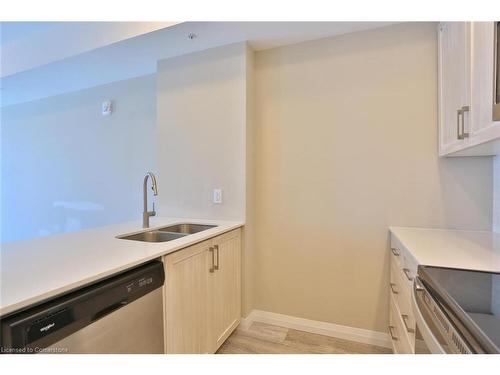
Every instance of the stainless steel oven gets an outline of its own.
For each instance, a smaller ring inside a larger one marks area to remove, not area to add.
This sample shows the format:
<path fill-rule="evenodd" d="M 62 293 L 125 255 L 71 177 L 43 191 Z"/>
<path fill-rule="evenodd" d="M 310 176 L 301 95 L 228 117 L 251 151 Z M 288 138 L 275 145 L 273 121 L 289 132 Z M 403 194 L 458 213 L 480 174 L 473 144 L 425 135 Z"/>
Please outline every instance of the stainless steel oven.
<path fill-rule="evenodd" d="M 495 20 L 494 25 L 494 63 L 493 102 L 493 121 L 500 121 L 500 22 Z"/>
<path fill-rule="evenodd" d="M 415 353 L 465 354 L 480 353 L 500 353 L 500 273 L 427 266 L 419 266 L 413 285 L 412 298 L 412 307 L 416 323 Z"/>
<path fill-rule="evenodd" d="M 417 276 L 414 281 L 413 296 L 412 300 L 416 323 L 415 350 L 415 354 L 470 354 L 472 352 L 459 333 L 448 319 L 446 315 L 429 291 L 423 284 Z"/>

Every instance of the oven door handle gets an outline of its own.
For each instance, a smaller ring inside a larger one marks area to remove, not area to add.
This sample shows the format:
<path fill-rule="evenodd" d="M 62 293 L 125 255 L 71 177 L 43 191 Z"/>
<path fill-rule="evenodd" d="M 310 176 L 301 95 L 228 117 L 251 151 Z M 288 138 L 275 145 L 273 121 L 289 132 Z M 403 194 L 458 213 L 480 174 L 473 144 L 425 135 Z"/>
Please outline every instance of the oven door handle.
<path fill-rule="evenodd" d="M 437 339 L 433 334 L 423 315 L 420 310 L 418 303 L 418 299 L 423 298 L 423 293 L 428 293 L 426 289 L 420 281 L 418 276 L 414 277 L 413 288 L 411 295 L 412 308 L 414 315 L 416 323 L 416 327 L 425 342 L 426 345 L 431 353 L 441 354 L 445 354 L 446 352 Z"/>

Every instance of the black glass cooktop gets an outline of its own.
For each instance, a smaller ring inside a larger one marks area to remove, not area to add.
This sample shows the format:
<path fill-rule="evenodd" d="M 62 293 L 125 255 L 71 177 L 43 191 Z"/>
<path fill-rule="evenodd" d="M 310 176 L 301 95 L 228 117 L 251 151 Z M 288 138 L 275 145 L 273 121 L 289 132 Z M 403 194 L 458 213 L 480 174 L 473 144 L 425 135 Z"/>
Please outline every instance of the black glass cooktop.
<path fill-rule="evenodd" d="M 432 294 L 440 303 L 448 316 L 465 338 L 472 341 L 487 353 L 500 353 L 500 273 L 495 273 L 425 266 L 419 266 L 418 273 L 419 277 Z"/>

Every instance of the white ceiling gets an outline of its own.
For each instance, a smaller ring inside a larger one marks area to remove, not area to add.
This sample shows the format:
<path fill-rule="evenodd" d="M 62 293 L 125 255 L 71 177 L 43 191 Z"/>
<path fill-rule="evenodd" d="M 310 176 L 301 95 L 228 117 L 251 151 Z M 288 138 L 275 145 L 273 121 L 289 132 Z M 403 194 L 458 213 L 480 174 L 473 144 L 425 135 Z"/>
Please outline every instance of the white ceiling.
<path fill-rule="evenodd" d="M 115 43 L 143 34 L 168 27 L 177 24 L 173 22 L 25 22 L 19 23 L 7 22 L 0 24 L 2 32 L 2 62 L 1 66 L 0 77 L 8 76 L 54 62 L 69 58 Z M 6 30 L 7 38 L 3 36 Z"/>
<path fill-rule="evenodd" d="M 105 45 L 83 53 L 77 53 L 23 70 L 13 66 L 12 71 L 19 70 L 14 74 L 4 75 L 1 80 L 2 92 L 2 106 L 10 105 L 87 88 L 116 81 L 155 73 L 158 60 L 231 43 L 246 41 L 256 50 L 261 50 L 336 35 L 386 26 L 389 22 L 188 22 L 175 24 L 171 23 L 166 27 L 113 43 L 106 41 Z M 32 36 L 37 36 L 37 26 L 24 26 L 24 30 L 31 30 Z M 15 40 L 15 32 L 11 31 L 10 40 Z M 190 33 L 197 35 L 194 39 L 187 38 Z M 112 23 L 100 23 L 102 27 Z M 28 38 L 22 42 L 26 45 Z M 4 52 L 9 50 L 2 48 Z"/>

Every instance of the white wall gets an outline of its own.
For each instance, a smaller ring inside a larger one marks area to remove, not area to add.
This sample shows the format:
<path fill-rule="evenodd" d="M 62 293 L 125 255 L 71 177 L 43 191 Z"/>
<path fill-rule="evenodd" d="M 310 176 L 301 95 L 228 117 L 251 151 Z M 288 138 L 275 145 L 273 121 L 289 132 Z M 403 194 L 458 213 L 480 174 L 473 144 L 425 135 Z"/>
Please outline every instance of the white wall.
<path fill-rule="evenodd" d="M 154 140 L 156 93 L 154 75 L 114 83 L 86 90 L 1 108 L 2 156 L 1 186 L 2 242 L 10 241 L 75 230 L 134 219 L 140 220 L 142 209 L 142 180 L 146 171 L 154 168 Z M 101 115 L 101 101 L 112 98 L 115 106 L 115 112 L 107 118 Z"/>
<path fill-rule="evenodd" d="M 159 61 L 157 75 L 157 174 L 160 191 L 158 198 L 160 215 L 186 217 L 229 219 L 245 219 L 245 184 L 246 132 L 247 114 L 246 110 L 247 90 L 247 47 L 244 42 Z M 214 204 L 212 200 L 213 188 L 221 188 L 223 192 L 223 204 Z"/>
<path fill-rule="evenodd" d="M 500 233 L 500 156 L 496 156 L 494 159 L 494 163 L 493 167 L 494 169 L 493 173 L 494 177 L 494 192 L 493 215 L 493 230 L 498 233 Z"/>

